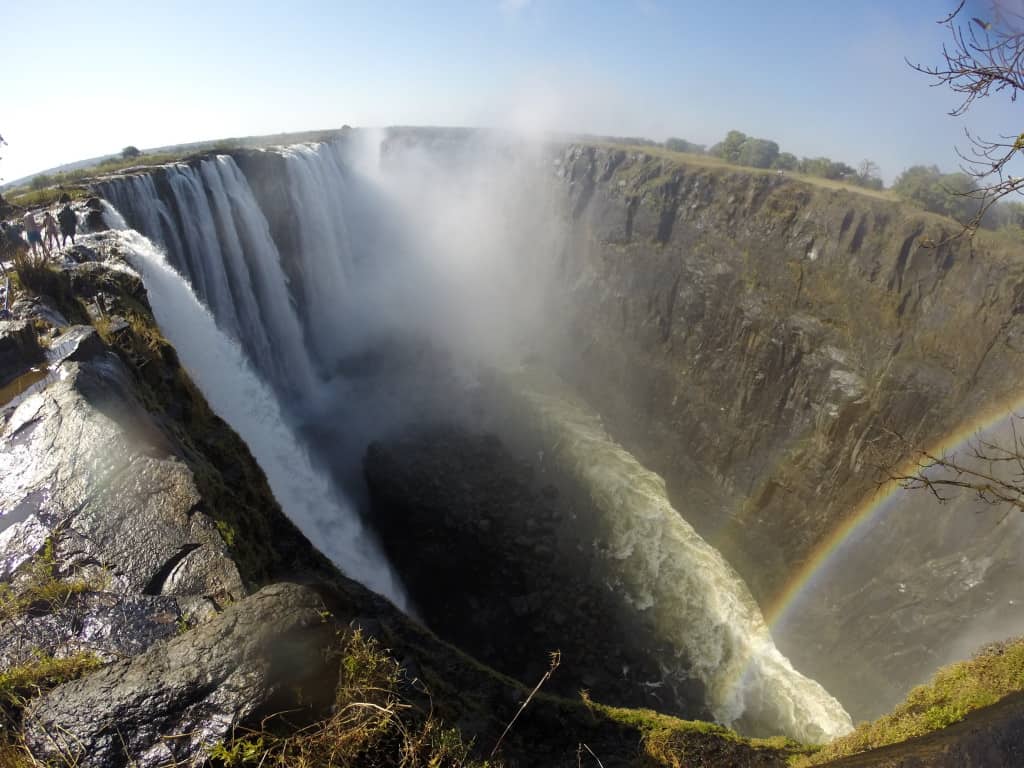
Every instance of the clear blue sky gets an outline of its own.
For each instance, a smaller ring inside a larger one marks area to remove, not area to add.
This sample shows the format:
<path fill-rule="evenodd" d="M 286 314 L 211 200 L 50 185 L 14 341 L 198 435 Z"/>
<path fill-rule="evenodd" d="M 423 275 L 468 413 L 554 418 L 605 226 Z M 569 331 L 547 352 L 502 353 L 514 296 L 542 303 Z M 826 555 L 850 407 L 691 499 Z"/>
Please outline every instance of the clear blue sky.
<path fill-rule="evenodd" d="M 222 137 L 339 126 L 404 124 L 505 125 L 652 137 L 678 136 L 710 145 L 732 128 L 774 140 L 796 155 L 825 155 L 854 164 L 866 157 L 877 161 L 888 181 L 910 164 L 934 163 L 952 171 L 964 124 L 980 134 L 1020 132 L 1019 108 L 1000 96 L 978 105 L 963 121 L 946 116 L 956 99 L 907 67 L 903 59 L 936 62 L 945 33 L 936 23 L 956 0 L 719 0 L 710 3 L 657 0 L 527 0 L 323 2 L 252 3 L 180 0 L 159 8 L 149 2 L 50 2 L 35 0 L 5 7 L 0 45 L 4 100 L 0 131 L 10 145 L 3 148 L 0 175 L 9 181 L 62 163 L 116 151 L 128 144 L 147 147 Z"/>

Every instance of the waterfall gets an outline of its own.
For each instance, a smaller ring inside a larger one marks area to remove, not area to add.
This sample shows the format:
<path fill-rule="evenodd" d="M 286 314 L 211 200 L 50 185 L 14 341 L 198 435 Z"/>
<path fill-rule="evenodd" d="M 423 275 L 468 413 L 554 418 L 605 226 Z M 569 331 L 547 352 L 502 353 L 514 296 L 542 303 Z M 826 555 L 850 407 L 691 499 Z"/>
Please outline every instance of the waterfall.
<path fill-rule="evenodd" d="M 401 602 L 402 598 L 386 562 L 364 533 L 355 512 L 313 471 L 304 450 L 281 417 L 282 406 L 252 370 L 282 393 L 310 397 L 327 388 L 318 376 L 334 374 L 351 341 L 373 331 L 353 321 L 356 303 L 372 290 L 363 261 L 355 262 L 347 217 L 353 215 L 346 170 L 336 146 L 292 146 L 258 156 L 253 184 L 266 208 L 262 210 L 246 176 L 230 156 L 166 166 L 156 176 L 115 178 L 104 183 L 102 192 L 123 211 L 128 223 L 164 247 L 167 257 L 138 234 L 121 233 L 133 263 L 141 270 L 159 321 L 211 403 L 250 445 L 288 516 L 347 573 Z M 849 715 L 819 684 L 799 674 L 779 651 L 748 588 L 716 549 L 703 540 L 669 503 L 661 478 L 645 469 L 605 433 L 597 416 L 564 401 L 537 398 L 532 407 L 568 469 L 592 490 L 596 506 L 607 521 L 610 580 L 677 650 L 678 658 L 664 658 L 667 675 L 698 677 L 707 688 L 709 707 L 720 722 L 769 728 L 806 741 L 821 742 L 851 729 Z M 427 209 L 422 201 L 436 190 L 421 178 L 412 202 L 420 217 L 402 223 L 443 219 L 435 241 L 459 237 L 463 261 L 501 289 L 493 295 L 517 294 L 518 285 L 497 275 L 480 242 L 487 235 L 519 241 L 493 224 L 510 222 L 477 212 L 480 195 L 464 194 L 469 209 Z M 404 264 L 387 272 L 403 285 L 397 302 L 378 301 L 399 314 L 424 292 L 423 272 L 411 271 Z M 500 301 L 489 299 L 468 325 L 498 314 Z M 499 186 L 495 204 L 500 212 L 509 205 L 508 191 Z M 492 249 L 518 258 L 529 250 L 518 245 Z M 460 302 L 469 290 L 441 294 Z M 407 311 L 407 323 L 416 331 L 417 313 Z M 409 233 L 419 236 L 422 230 L 412 223 Z M 457 177 L 448 184 L 463 192 Z M 452 267 L 441 259 L 439 272 Z M 406 177 L 390 180 L 401 187 Z"/>
<path fill-rule="evenodd" d="M 238 344 L 225 333 L 180 274 L 168 265 L 161 250 L 141 234 L 129 229 L 117 232 L 128 262 L 142 275 L 156 319 L 215 412 L 237 431 L 255 456 L 284 512 L 310 540 L 346 574 L 392 600 L 399 608 L 407 609 L 405 593 L 373 538 L 367 533 L 353 508 L 312 464 L 305 449 L 283 417 L 277 397 L 254 372 Z"/>
<path fill-rule="evenodd" d="M 201 161 L 196 169 L 184 164 L 166 165 L 167 199 L 161 196 L 151 176 L 143 175 L 104 182 L 103 193 L 134 228 L 163 247 L 172 265 L 179 271 L 216 319 L 218 326 L 244 348 L 258 372 L 288 395 L 311 396 L 315 375 L 278 252 L 266 221 L 243 175 L 230 157 L 220 156 Z"/>
<path fill-rule="evenodd" d="M 345 221 L 344 178 L 337 156 L 330 145 L 321 144 L 316 146 L 298 145 L 284 150 L 290 192 L 293 201 L 300 243 L 302 288 L 308 326 L 319 331 L 312 333 L 312 343 L 319 360 L 328 365 L 336 363 L 340 348 L 334 334 L 345 333 L 348 326 L 345 308 L 352 268 L 351 245 Z"/>
<path fill-rule="evenodd" d="M 660 636 L 676 648 L 686 663 L 663 658 L 667 674 L 683 678 L 694 675 L 705 684 L 708 704 L 717 721 L 731 726 L 738 723 L 779 732 L 808 743 L 822 743 L 850 731 L 853 725 L 843 706 L 819 684 L 797 672 L 775 645 L 761 611 L 743 580 L 716 549 L 706 542 L 670 504 L 663 479 L 646 468 L 608 435 L 597 415 L 549 383 L 540 388 L 525 376 L 512 376 L 525 395 L 526 417 L 537 424 L 553 458 L 590 493 L 602 532 L 602 546 L 612 584 L 638 612 L 652 620 Z"/>

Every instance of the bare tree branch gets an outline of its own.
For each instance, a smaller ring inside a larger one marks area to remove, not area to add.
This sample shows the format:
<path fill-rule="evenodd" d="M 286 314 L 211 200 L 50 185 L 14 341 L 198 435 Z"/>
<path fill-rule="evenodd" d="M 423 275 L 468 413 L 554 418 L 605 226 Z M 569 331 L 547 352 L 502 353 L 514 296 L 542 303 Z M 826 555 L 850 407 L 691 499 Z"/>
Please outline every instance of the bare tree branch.
<path fill-rule="evenodd" d="M 1024 15 L 1005 4 L 991 2 L 988 18 L 966 17 L 964 0 L 952 12 L 938 23 L 950 30 L 951 41 L 942 47 L 942 64 L 932 66 L 907 61 L 909 66 L 933 79 L 932 86 L 945 86 L 961 97 L 960 104 L 948 113 L 953 116 L 964 115 L 976 101 L 1003 92 L 1014 102 L 1024 88 Z M 957 149 L 962 171 L 978 182 L 975 190 L 961 194 L 978 200 L 977 211 L 965 225 L 965 232 L 972 235 L 995 204 L 1007 196 L 1024 193 L 1024 178 L 1010 175 L 1007 167 L 1024 149 L 1024 132 L 991 138 L 983 138 L 965 130 L 968 143 L 966 151 Z"/>

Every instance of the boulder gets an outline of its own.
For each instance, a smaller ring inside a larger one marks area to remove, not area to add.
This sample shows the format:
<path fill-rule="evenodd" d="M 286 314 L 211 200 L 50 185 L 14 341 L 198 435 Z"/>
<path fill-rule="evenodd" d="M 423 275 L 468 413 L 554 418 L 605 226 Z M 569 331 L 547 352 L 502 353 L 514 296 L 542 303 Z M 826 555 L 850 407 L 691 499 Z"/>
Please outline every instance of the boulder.
<path fill-rule="evenodd" d="M 108 225 L 101 210 L 91 210 L 86 214 L 85 221 L 87 231 L 93 233 L 105 231 L 109 229 Z"/>
<path fill-rule="evenodd" d="M 0 387 L 5 386 L 27 371 L 35 364 L 42 360 L 42 352 L 39 346 L 36 332 L 31 323 L 25 320 L 13 320 L 9 321 L 0 321 Z"/>
<path fill-rule="evenodd" d="M 206 749 L 230 736 L 235 726 L 250 723 L 261 715 L 295 708 L 321 712 L 331 700 L 337 679 L 337 660 L 328 652 L 337 641 L 337 626 L 327 618 L 322 600 L 310 588 L 283 583 L 270 586 L 226 609 L 219 617 L 189 632 L 157 644 L 139 656 L 111 664 L 82 679 L 64 684 L 37 700 L 26 710 L 24 732 L 26 743 L 37 758 L 61 760 L 83 768 L 149 767 L 200 763 Z"/>
<path fill-rule="evenodd" d="M 150 594 L 183 594 L 207 596 L 220 603 L 240 599 L 245 593 L 239 573 L 212 519 L 206 513 L 192 471 L 181 457 L 179 445 L 143 406 L 121 361 L 114 354 L 94 352 L 88 361 L 60 363 L 62 377 L 41 392 L 25 398 L 12 413 L 0 438 L 0 466 L 9 482 L 0 487 L 0 578 L 9 578 L 51 538 L 58 576 L 86 567 L 101 567 L 109 573 L 111 591 Z M 71 358 L 83 356 L 96 333 L 72 331 L 54 346 L 67 349 Z"/>

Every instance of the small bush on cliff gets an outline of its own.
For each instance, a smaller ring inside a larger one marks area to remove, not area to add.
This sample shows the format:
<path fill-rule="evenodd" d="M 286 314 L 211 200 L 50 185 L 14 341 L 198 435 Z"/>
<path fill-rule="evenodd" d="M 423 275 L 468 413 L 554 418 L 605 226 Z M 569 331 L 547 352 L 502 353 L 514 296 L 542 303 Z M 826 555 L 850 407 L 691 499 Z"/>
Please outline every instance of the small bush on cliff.
<path fill-rule="evenodd" d="M 299 730 L 290 732 L 287 723 L 280 719 L 265 721 L 262 729 L 238 732 L 232 741 L 215 746 L 210 752 L 211 763 L 228 768 L 253 765 L 307 768 L 333 767 L 458 768 L 499 768 L 495 763 L 481 763 L 470 758 L 470 745 L 464 742 L 458 730 L 447 727 L 429 711 L 425 712 L 409 701 L 405 691 L 411 687 L 398 663 L 375 641 L 357 630 L 348 636 L 340 651 L 339 679 L 332 716 Z"/>
<path fill-rule="evenodd" d="M 873 722 L 860 724 L 854 732 L 827 745 L 818 753 L 795 764 L 802 767 L 821 764 L 838 758 L 914 738 L 959 722 L 970 712 L 995 703 L 1007 695 L 1024 689 L 1024 638 L 992 645 L 983 649 L 971 660 L 950 665 L 939 670 L 931 682 L 913 689 L 905 701 L 892 712 Z"/>

